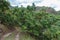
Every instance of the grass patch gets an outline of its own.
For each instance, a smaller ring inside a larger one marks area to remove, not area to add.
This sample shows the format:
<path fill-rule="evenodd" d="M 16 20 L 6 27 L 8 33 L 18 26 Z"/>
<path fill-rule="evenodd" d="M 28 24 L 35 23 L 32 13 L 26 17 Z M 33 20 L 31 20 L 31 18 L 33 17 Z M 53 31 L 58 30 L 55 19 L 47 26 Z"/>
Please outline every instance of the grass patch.
<path fill-rule="evenodd" d="M 21 35 L 20 33 L 20 40 L 34 40 L 36 39 L 28 34 L 26 34 L 22 33 Z"/>

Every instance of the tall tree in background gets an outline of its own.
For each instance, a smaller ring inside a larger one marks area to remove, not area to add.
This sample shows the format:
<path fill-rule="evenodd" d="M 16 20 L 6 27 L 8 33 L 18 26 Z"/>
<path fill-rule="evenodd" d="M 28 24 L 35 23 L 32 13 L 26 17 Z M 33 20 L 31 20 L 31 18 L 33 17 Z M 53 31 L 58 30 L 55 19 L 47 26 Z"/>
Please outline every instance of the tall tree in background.
<path fill-rule="evenodd" d="M 32 10 L 35 10 L 36 8 L 35 4 L 33 2 L 32 4 Z"/>
<path fill-rule="evenodd" d="M 36 4 L 32 3 L 32 6 L 29 6 L 28 4 L 27 9 L 30 11 L 35 11 L 36 9 L 35 5 Z"/>

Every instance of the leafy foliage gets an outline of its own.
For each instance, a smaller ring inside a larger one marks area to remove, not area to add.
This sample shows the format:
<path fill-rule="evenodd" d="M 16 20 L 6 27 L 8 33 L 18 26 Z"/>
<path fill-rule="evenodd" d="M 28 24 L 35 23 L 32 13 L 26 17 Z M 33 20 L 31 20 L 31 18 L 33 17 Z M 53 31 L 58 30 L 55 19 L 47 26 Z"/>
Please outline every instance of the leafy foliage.
<path fill-rule="evenodd" d="M 42 11 L 40 11 L 39 12 L 38 11 L 37 12 L 35 11 L 35 5 L 34 5 L 34 2 L 32 6 L 27 6 L 27 8 L 21 7 L 19 8 L 19 7 L 14 7 L 12 9 L 8 9 L 8 11 L 7 12 L 5 11 L 6 14 L 3 14 L 2 11 L 0 12 L 0 21 L 2 21 L 4 25 L 4 24 L 9 26 L 18 26 L 21 27 L 24 32 L 28 32 L 28 33 L 32 34 L 38 38 L 38 40 L 42 39 L 41 40 L 60 40 L 59 36 L 60 37 L 60 15 L 58 16 L 58 15 L 54 15 L 55 14 L 47 13 L 47 12 L 43 11 L 44 9 Z M 8 8 L 8 5 L 7 6 L 3 6 L 3 8 L 1 8 L 1 10 L 3 9 L 4 10 L 5 10 L 4 7 L 6 7 L 6 9 Z M 1 4 L 0 4 L 1 5 Z M 1 7 L 1 6 L 0 7 Z"/>

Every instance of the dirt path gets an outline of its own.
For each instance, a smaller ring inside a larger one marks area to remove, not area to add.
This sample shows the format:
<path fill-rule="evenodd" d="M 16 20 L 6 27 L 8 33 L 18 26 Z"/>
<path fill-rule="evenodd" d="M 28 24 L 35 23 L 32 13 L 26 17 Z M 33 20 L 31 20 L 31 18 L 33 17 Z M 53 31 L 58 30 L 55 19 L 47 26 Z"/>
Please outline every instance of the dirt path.
<path fill-rule="evenodd" d="M 13 33 L 10 33 L 6 34 L 3 36 L 4 38 L 9 36 Z"/>
<path fill-rule="evenodd" d="M 11 36 L 12 33 L 16 33 L 14 34 L 15 36 L 14 40 L 15 38 L 15 40 L 19 40 L 19 33 L 16 32 L 18 31 L 13 32 L 15 31 L 8 33 L 4 35 L 0 35 L 0 40 L 3 40 L 9 36 Z M 1 27 L 3 31 L 8 31 L 4 28 L 6 27 L 2 24 L 0 24 L 0 29 Z"/>
<path fill-rule="evenodd" d="M 11 36 L 12 33 L 7 33 L 9 34 L 5 34 L 5 35 L 1 37 L 1 40 L 4 40 L 6 37 Z M 19 38 L 19 33 L 14 34 L 15 36 L 15 40 L 19 40 L 20 36 Z"/>
<path fill-rule="evenodd" d="M 0 37 L 2 38 L 0 40 L 4 40 L 5 37 L 7 37 L 13 33 L 9 33 L 7 34 L 6 34 Z"/>

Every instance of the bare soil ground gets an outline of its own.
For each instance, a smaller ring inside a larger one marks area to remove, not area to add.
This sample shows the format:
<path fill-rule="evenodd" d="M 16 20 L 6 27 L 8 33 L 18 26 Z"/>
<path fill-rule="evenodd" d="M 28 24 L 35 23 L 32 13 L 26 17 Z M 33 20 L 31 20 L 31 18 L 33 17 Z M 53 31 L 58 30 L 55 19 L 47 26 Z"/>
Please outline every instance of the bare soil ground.
<path fill-rule="evenodd" d="M 4 25 L 0 24 L 0 27 L 3 31 L 0 36 L 0 40 L 35 40 L 35 39 L 31 37 L 31 36 L 27 34 L 22 32 L 21 29 L 16 27 L 16 30 L 13 31 L 6 28 Z"/>

